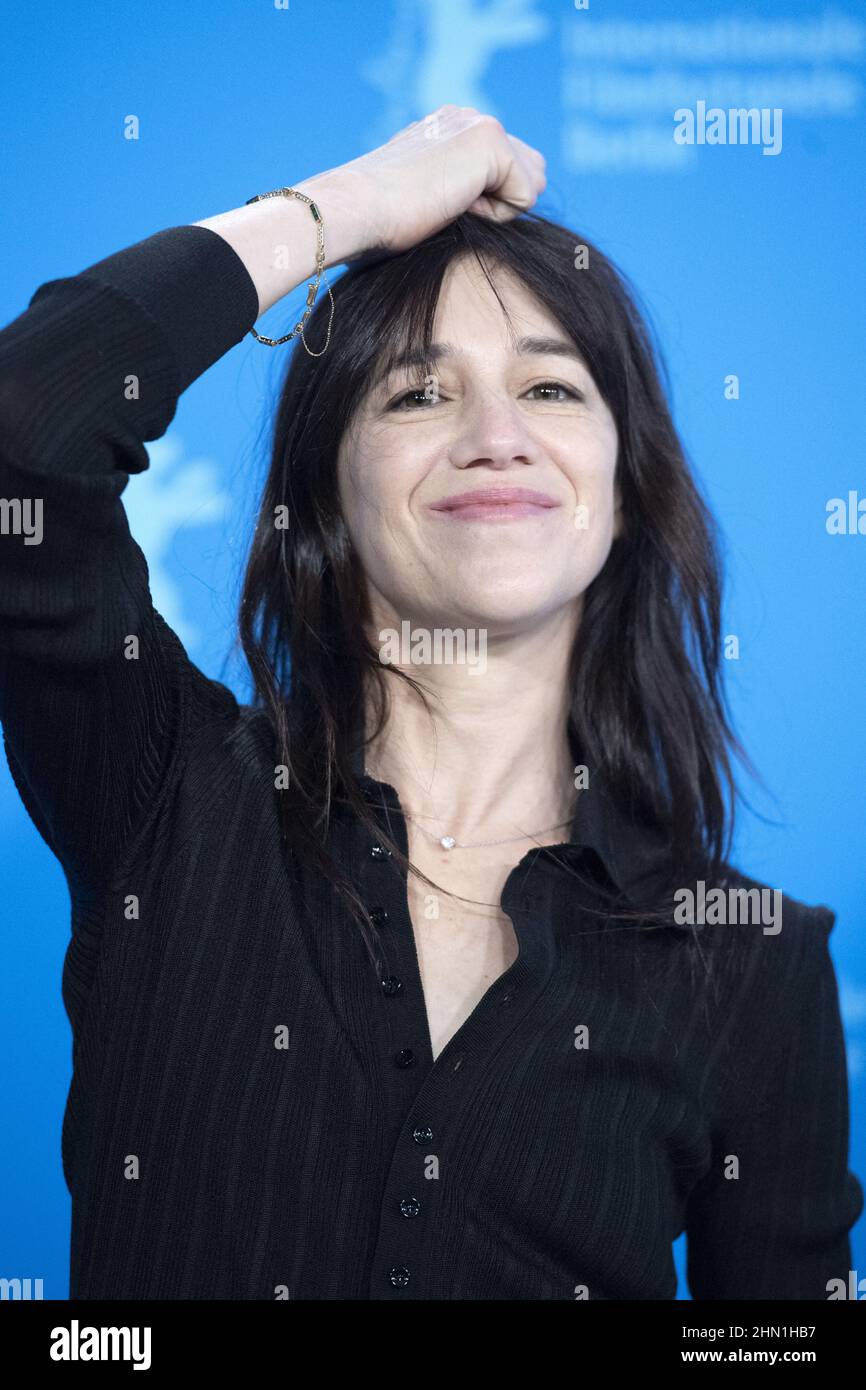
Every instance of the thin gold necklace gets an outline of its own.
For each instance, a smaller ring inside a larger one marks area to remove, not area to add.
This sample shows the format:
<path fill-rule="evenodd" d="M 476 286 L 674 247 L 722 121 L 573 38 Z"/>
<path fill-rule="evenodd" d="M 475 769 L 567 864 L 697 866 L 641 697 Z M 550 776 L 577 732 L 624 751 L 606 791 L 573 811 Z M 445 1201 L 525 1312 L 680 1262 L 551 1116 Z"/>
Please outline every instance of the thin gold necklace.
<path fill-rule="evenodd" d="M 422 833 L 446 850 L 459 849 L 467 849 L 496 846 L 511 843 L 549 833 L 554 830 L 562 828 L 571 824 L 570 820 L 564 821 L 539 832 L 522 834 L 517 836 L 478 842 L 460 842 L 452 835 L 437 836 L 425 829 L 414 816 L 407 814 L 406 819 L 411 820 Z"/>
<path fill-rule="evenodd" d="M 566 820 L 539 832 L 524 833 L 516 836 L 477 842 L 461 842 L 449 833 L 440 836 L 434 834 L 421 825 L 417 817 L 405 812 L 405 819 L 412 821 L 423 834 L 446 850 L 459 849 L 468 849 L 497 846 L 534 838 L 571 825 L 573 816 Z M 366 768 L 367 774 L 378 781 L 382 780 L 372 768 Z M 439 815 L 432 819 L 443 820 Z"/>

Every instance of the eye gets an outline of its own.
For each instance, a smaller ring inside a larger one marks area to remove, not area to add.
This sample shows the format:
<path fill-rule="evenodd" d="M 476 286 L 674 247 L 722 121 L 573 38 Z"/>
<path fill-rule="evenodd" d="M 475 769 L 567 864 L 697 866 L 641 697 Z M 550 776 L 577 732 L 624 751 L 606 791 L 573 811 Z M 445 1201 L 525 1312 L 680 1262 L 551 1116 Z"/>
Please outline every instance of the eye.
<path fill-rule="evenodd" d="M 427 391 L 425 387 L 419 386 L 411 389 L 399 396 L 388 406 L 389 410 L 397 410 L 409 408 L 416 409 L 423 409 L 435 403 L 437 396 L 434 387 Z M 555 392 L 564 392 L 567 397 L 579 401 L 584 401 L 584 395 L 577 389 L 555 381 L 546 381 L 529 388 L 528 394 L 534 391 Z M 549 396 L 543 399 L 551 400 Z M 554 399 L 553 403 L 560 403 Z"/>
<path fill-rule="evenodd" d="M 583 401 L 584 397 L 582 393 L 573 388 L 558 382 L 553 381 L 541 382 L 529 389 L 530 392 L 535 391 L 563 391 L 571 398 L 576 400 Z"/>
<path fill-rule="evenodd" d="M 406 402 L 412 402 L 412 408 L 422 409 L 434 403 L 436 398 L 433 387 L 428 394 L 423 385 L 412 389 L 395 398 L 388 407 L 389 410 L 398 410 L 406 407 Z"/>

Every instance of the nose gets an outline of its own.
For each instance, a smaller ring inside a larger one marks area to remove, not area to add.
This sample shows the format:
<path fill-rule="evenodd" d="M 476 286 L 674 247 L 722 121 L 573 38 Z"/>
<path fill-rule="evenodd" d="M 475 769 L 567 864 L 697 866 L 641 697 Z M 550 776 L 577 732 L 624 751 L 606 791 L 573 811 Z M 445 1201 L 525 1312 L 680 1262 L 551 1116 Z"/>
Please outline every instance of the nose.
<path fill-rule="evenodd" d="M 465 401 L 449 451 L 450 460 L 456 468 L 463 469 L 481 466 L 497 471 L 539 462 L 540 452 L 528 428 L 526 419 L 515 402 L 507 393 L 491 390 Z"/>

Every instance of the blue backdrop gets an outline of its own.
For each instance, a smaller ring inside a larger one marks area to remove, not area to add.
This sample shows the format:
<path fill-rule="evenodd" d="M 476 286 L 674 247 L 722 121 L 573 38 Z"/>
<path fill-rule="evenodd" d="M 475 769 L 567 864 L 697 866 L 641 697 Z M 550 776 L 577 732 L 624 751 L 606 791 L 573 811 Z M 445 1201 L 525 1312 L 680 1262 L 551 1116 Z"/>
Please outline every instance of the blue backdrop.
<path fill-rule="evenodd" d="M 755 811 L 741 818 L 735 861 L 747 872 L 808 902 L 830 904 L 839 916 L 831 939 L 847 1036 L 852 1114 L 852 1168 L 866 1183 L 866 989 L 863 801 L 866 535 L 827 533 L 828 500 L 866 497 L 862 424 L 864 269 L 862 214 L 866 8 L 862 0 L 750 0 L 742 5 L 693 0 L 345 0 L 152 0 L 141 6 L 105 0 L 98 6 L 20 6 L 6 16 L 3 49 L 3 323 L 22 311 L 39 283 L 73 272 L 164 227 L 191 222 L 354 158 L 446 101 L 490 111 L 548 157 L 549 187 L 538 209 L 579 229 L 609 252 L 639 288 L 667 352 L 677 424 L 726 537 L 729 573 L 724 630 L 740 642 L 727 667 L 736 723 L 773 795 L 746 784 Z M 71 1066 L 71 1038 L 59 991 L 69 927 L 65 877 L 23 811 L 3 760 L 0 775 L 2 960 L 0 1276 L 43 1278 L 45 1297 L 66 1298 L 69 1204 L 60 1164 L 61 1122 Z M 264 435 L 285 357 L 246 339 L 189 390 L 165 439 L 152 445 L 150 474 L 133 479 L 125 495 L 131 526 L 149 561 L 154 601 L 203 670 L 249 698 L 242 667 L 230 650 L 240 571 L 265 465 Z M 674 112 L 699 104 L 782 111 L 774 143 L 678 144 Z M 298 317 L 303 291 L 269 313 L 259 331 L 286 331 Z M 866 1276 L 863 1222 L 853 1232 L 854 1268 Z M 139 117 L 138 140 L 125 139 L 130 114 Z M 685 1298 L 683 1241 L 675 1248 Z"/>

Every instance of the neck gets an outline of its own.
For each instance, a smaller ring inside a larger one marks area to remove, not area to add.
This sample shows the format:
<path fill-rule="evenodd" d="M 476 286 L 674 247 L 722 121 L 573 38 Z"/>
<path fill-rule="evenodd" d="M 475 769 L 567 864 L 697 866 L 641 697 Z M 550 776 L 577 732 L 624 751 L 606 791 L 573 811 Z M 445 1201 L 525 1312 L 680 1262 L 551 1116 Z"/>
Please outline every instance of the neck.
<path fill-rule="evenodd" d="M 528 633 L 488 639 L 485 671 L 475 673 L 465 664 L 400 665 L 425 690 L 429 713 L 418 694 L 395 674 L 388 674 L 389 710 L 381 735 L 366 748 L 366 772 L 396 789 L 404 811 L 432 835 L 448 834 L 467 842 L 542 832 L 557 825 L 562 829 L 550 842 L 565 839 L 575 800 L 573 761 L 568 735 L 568 664 L 575 628 L 575 613 L 562 611 Z"/>

